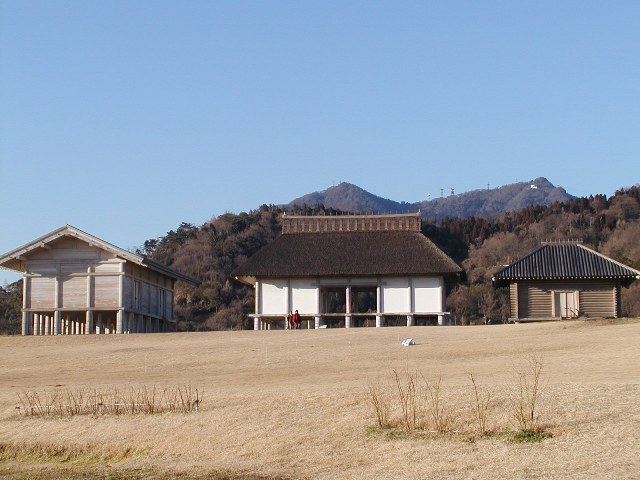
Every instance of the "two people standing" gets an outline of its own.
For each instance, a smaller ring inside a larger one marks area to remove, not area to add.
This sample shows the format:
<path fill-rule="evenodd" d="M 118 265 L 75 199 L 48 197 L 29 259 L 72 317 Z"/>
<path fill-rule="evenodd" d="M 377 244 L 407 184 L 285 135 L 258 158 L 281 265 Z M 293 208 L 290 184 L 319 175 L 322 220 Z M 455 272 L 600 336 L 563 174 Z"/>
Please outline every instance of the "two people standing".
<path fill-rule="evenodd" d="M 301 324 L 301 319 L 298 310 L 295 310 L 295 313 L 289 312 L 289 314 L 287 317 L 288 322 L 291 329 L 299 329 Z"/>

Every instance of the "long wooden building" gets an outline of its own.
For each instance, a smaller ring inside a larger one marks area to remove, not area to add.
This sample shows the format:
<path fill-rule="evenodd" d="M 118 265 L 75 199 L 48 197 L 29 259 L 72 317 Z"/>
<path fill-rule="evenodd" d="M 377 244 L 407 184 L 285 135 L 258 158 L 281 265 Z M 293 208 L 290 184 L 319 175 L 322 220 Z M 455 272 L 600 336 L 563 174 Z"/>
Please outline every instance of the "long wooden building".
<path fill-rule="evenodd" d="M 142 256 L 117 247 L 72 226 L 66 225 L 10 252 L 0 256 L 0 267 L 21 272 L 23 279 L 22 335 L 48 335 L 167 332 L 176 329 L 173 313 L 174 283 L 179 280 L 195 284 L 196 280 Z"/>
<path fill-rule="evenodd" d="M 496 287 L 508 286 L 510 293 L 510 320 L 519 322 L 542 320 L 555 320 L 582 317 L 610 317 L 617 318 L 621 316 L 621 287 L 627 287 L 635 280 L 640 278 L 640 272 L 605 256 L 577 242 L 558 242 L 545 244 L 528 255 L 496 272 L 493 277 L 493 282 Z"/>
<path fill-rule="evenodd" d="M 235 279 L 255 287 L 254 330 L 267 329 L 277 325 L 287 326 L 285 319 L 289 312 L 298 310 L 306 328 L 320 328 L 328 326 L 343 326 L 347 328 L 356 326 L 413 325 L 433 322 L 444 324 L 446 286 L 459 281 L 463 273 L 460 267 L 421 233 L 421 220 L 419 214 L 397 215 L 305 216 L 285 215 L 282 220 L 282 235 L 261 250 L 233 272 Z"/>

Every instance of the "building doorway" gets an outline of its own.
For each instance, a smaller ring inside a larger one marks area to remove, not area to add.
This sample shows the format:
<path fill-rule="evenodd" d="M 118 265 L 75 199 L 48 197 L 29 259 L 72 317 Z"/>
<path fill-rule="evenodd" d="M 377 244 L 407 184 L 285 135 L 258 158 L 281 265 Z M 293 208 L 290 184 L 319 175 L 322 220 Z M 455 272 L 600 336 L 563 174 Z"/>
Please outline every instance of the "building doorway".
<path fill-rule="evenodd" d="M 578 317 L 578 292 L 574 291 L 558 291 L 554 293 L 554 299 L 555 309 L 554 316 L 562 318 L 573 318 Z"/>

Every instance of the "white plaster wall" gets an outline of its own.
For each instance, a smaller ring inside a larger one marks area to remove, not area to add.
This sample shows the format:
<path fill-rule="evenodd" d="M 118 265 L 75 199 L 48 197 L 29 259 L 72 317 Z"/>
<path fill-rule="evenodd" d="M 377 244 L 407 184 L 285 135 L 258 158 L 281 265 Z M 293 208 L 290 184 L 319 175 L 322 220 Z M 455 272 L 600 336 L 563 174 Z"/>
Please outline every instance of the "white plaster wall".
<path fill-rule="evenodd" d="M 444 284 L 442 277 L 427 277 L 425 278 L 413 278 L 412 283 L 415 311 L 419 313 L 442 312 L 445 306 L 442 304 Z"/>
<path fill-rule="evenodd" d="M 267 315 L 282 315 L 285 313 L 286 303 L 286 292 L 287 280 L 269 279 L 261 281 L 260 285 L 261 287 L 260 304 L 259 313 Z"/>
<path fill-rule="evenodd" d="M 404 278 L 385 278 L 382 283 L 382 307 L 383 313 L 405 313 L 410 311 L 408 291 L 408 279 Z"/>
<path fill-rule="evenodd" d="M 295 311 L 297 309 L 302 314 L 318 314 L 318 288 L 313 280 L 291 280 L 291 309 Z"/>

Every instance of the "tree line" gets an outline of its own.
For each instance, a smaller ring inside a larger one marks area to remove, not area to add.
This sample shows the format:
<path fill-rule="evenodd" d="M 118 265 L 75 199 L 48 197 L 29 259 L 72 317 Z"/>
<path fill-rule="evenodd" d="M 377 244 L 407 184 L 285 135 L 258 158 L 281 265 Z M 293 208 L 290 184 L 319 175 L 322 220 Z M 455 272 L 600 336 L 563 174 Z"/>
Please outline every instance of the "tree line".
<path fill-rule="evenodd" d="M 423 233 L 464 268 L 467 281 L 449 288 L 446 306 L 458 324 L 505 322 L 509 314 L 508 290 L 492 288 L 491 279 L 493 272 L 536 249 L 543 241 L 579 239 L 586 245 L 633 268 L 640 269 L 640 186 L 618 190 L 611 198 L 599 195 L 559 202 L 546 206 L 535 206 L 493 217 L 444 218 L 440 223 L 423 222 Z M 147 240 L 136 251 L 202 282 L 196 287 L 178 281 L 175 292 L 175 314 L 180 330 L 220 330 L 253 328 L 248 315 L 254 311 L 254 290 L 230 277 L 232 271 L 260 249 L 275 239 L 281 232 L 279 220 L 284 210 L 275 205 L 263 205 L 257 209 L 239 214 L 225 213 L 199 226 L 183 223 L 162 237 Z M 0 333 L 19 333 L 21 294 L 22 289 L 21 281 L 0 288 Z M 628 289 L 622 289 L 622 311 L 624 316 L 640 316 L 640 282 L 636 282 Z M 338 215 L 347 213 L 317 205 L 290 208 L 287 213 Z"/>

